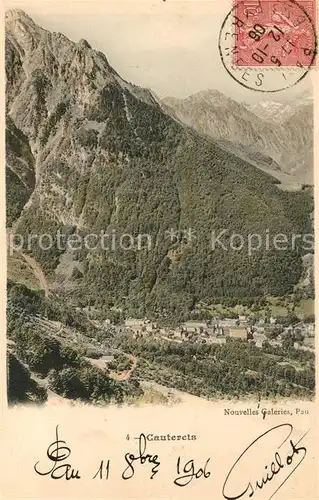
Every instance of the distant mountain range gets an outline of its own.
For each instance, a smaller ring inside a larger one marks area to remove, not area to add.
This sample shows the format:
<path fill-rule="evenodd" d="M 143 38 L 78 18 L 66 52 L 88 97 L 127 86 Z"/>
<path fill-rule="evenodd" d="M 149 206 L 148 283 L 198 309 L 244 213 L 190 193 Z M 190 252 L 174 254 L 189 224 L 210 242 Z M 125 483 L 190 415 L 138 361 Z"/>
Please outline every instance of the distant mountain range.
<path fill-rule="evenodd" d="M 244 104 L 248 109 L 265 121 L 280 123 L 282 124 L 292 117 L 299 111 L 306 108 L 307 108 L 309 112 L 309 106 L 313 107 L 313 97 L 309 91 L 305 91 L 294 100 L 286 102 L 268 101 L 260 101 L 254 104 Z M 313 113 L 311 108 L 310 113 L 311 117 Z"/>
<path fill-rule="evenodd" d="M 85 39 L 76 43 L 59 33 L 52 33 L 39 27 L 21 10 L 6 13 L 7 143 L 7 224 L 26 237 L 29 233 L 51 235 L 54 242 L 57 230 L 66 235 L 85 236 L 104 232 L 136 238 L 143 233 L 151 237 L 151 248 L 81 249 L 60 249 L 56 243 L 47 251 L 34 244 L 31 252 L 47 275 L 52 289 L 66 297 L 69 302 L 82 307 L 90 305 L 106 311 L 117 307 L 137 316 L 170 314 L 181 317 L 188 314 L 198 301 L 240 303 L 253 302 L 267 294 L 282 295 L 291 292 L 302 273 L 302 250 L 280 252 L 263 248 L 249 257 L 246 251 L 226 251 L 221 248 L 211 249 L 210 232 L 227 229 L 228 234 L 239 233 L 246 239 L 249 234 L 305 233 L 311 231 L 312 196 L 306 191 L 292 193 L 279 190 L 276 179 L 255 167 L 262 163 L 272 171 L 284 170 L 297 176 L 301 167 L 297 159 L 311 154 L 311 122 L 310 109 L 275 127 L 244 106 L 215 91 L 202 92 L 182 101 L 171 99 L 159 102 L 151 92 L 124 81 L 110 65 L 103 53 L 93 50 Z M 189 239 L 184 235 L 190 228 L 194 237 Z"/>
<path fill-rule="evenodd" d="M 256 104 L 250 105 L 239 103 L 214 90 L 208 90 L 196 93 L 184 99 L 180 99 L 168 97 L 163 100 L 167 110 L 172 109 L 176 117 L 199 132 L 222 142 L 225 147 L 273 175 L 281 181 L 286 189 L 296 188 L 303 184 L 313 184 L 313 101 L 310 95 L 304 94 L 296 101 L 284 103 L 262 101 Z"/>

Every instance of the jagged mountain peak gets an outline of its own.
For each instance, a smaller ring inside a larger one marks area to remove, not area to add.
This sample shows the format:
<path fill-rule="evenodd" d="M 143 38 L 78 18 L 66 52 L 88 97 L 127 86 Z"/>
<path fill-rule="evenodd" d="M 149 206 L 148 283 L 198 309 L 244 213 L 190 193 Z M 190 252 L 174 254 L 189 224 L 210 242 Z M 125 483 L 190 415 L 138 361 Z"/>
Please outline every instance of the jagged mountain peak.
<path fill-rule="evenodd" d="M 305 111 L 312 115 L 313 101 L 313 97 L 310 92 L 306 90 L 306 91 L 302 93 L 292 100 L 286 102 L 270 101 L 265 100 L 252 104 L 246 104 L 246 108 L 264 120 L 278 124 L 282 124 L 291 119 L 293 115 L 301 113 Z"/>
<path fill-rule="evenodd" d="M 45 30 L 38 26 L 34 22 L 23 10 L 17 9 L 6 11 L 5 18 L 5 26 L 7 39 L 13 43 L 18 49 L 21 56 L 23 56 L 35 48 L 38 44 Z"/>
<path fill-rule="evenodd" d="M 37 26 L 36 25 L 30 16 L 25 13 L 22 9 L 10 9 L 6 11 L 5 15 L 5 19 L 6 23 L 9 23 L 15 21 L 20 21 L 33 26 Z"/>
<path fill-rule="evenodd" d="M 28 59 L 32 51 L 37 53 L 32 55 L 32 59 L 34 59 L 38 66 L 45 62 L 49 70 L 52 65 L 49 61 L 42 61 L 49 55 L 55 58 L 58 65 L 62 65 L 67 56 L 75 57 L 80 50 L 86 58 L 86 64 L 90 58 L 89 62 L 92 66 L 92 59 L 99 60 L 99 65 L 110 70 L 106 57 L 102 54 L 92 50 L 91 46 L 85 39 L 81 39 L 76 43 L 61 33 L 48 31 L 39 26 L 23 11 L 18 9 L 14 9 L 6 12 L 6 34 L 8 46 L 12 45 L 19 53 L 20 58 L 24 62 Z"/>
<path fill-rule="evenodd" d="M 312 136 L 307 132 L 311 129 L 313 104 L 311 95 L 308 91 L 298 98 L 296 102 L 261 101 L 251 105 L 240 103 L 225 95 L 218 90 L 208 89 L 191 95 L 184 99 L 172 98 L 168 97 L 163 100 L 164 104 L 172 109 L 175 116 L 182 122 L 198 131 L 219 141 L 226 141 L 226 147 L 245 157 L 249 161 L 254 158 L 253 164 L 269 171 L 288 186 L 297 186 L 301 183 L 312 184 Z M 261 161 L 260 153 L 264 156 L 267 162 Z M 310 128 L 301 126 L 302 121 L 307 124 Z"/>
<path fill-rule="evenodd" d="M 138 99 L 153 105 L 158 105 L 149 90 L 141 88 L 123 80 L 111 66 L 103 53 L 92 48 L 88 41 L 82 38 L 77 42 L 71 40 L 62 33 L 51 32 L 40 27 L 26 14 L 21 10 L 7 11 L 6 20 L 6 39 L 7 81 L 15 81 L 15 85 L 8 92 L 7 99 L 11 100 L 11 95 L 15 95 L 17 81 L 22 85 L 26 86 L 36 78 L 36 85 L 41 85 L 45 82 L 47 91 L 46 104 L 50 113 L 51 94 L 54 93 L 53 106 L 58 104 L 56 96 L 59 95 L 58 101 L 63 101 L 67 95 L 73 95 L 76 100 L 80 102 L 80 107 L 85 106 L 90 101 L 94 101 L 97 95 L 102 89 L 110 84 L 121 87 L 123 91 L 128 90 Z"/>
<path fill-rule="evenodd" d="M 224 102 L 229 100 L 229 98 L 223 94 L 223 93 L 216 89 L 204 89 L 206 90 L 201 90 L 195 93 L 191 96 L 189 96 L 189 98 L 194 99 L 203 99 L 208 100 L 214 103 L 219 102 L 217 101 L 222 101 Z"/>
<path fill-rule="evenodd" d="M 184 98 L 167 97 L 162 100 L 169 105 L 173 105 L 185 103 L 190 104 L 204 104 L 210 106 L 223 106 L 229 104 L 239 105 L 239 103 L 231 98 L 227 96 L 220 91 L 216 89 L 204 89 L 196 92 Z"/>
<path fill-rule="evenodd" d="M 92 48 L 90 44 L 89 44 L 87 40 L 83 39 L 80 39 L 78 43 L 79 46 L 85 48 L 90 49 Z"/>
<path fill-rule="evenodd" d="M 204 116 L 200 117 L 200 121 L 210 113 L 214 115 L 210 124 L 213 128 L 218 127 L 220 122 L 224 122 L 226 118 L 233 114 L 236 118 L 236 121 L 244 118 L 250 121 L 260 119 L 256 116 L 241 103 L 224 94 L 220 91 L 216 89 L 205 89 L 192 94 L 185 98 L 177 98 L 167 97 L 163 99 L 164 103 L 175 111 L 179 120 L 194 127 L 194 119 L 197 123 L 199 113 Z M 221 137 L 226 138 L 224 129 L 221 134 Z M 198 130 L 202 133 L 207 133 L 203 130 Z M 219 132 L 216 137 L 220 136 Z"/>

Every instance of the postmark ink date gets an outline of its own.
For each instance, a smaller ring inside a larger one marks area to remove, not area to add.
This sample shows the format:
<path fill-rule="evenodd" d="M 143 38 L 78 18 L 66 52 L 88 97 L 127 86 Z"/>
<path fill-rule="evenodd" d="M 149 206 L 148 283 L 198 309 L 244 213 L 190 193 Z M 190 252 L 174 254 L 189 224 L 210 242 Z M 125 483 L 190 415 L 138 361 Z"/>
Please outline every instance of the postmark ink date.
<path fill-rule="evenodd" d="M 221 27 L 219 39 L 219 50 L 222 64 L 231 77 L 245 88 L 261 92 L 278 92 L 293 86 L 305 78 L 316 61 L 317 49 L 317 39 L 315 25 L 315 6 L 313 1 L 299 3 L 295 0 L 236 0 L 233 7 L 226 17 Z"/>

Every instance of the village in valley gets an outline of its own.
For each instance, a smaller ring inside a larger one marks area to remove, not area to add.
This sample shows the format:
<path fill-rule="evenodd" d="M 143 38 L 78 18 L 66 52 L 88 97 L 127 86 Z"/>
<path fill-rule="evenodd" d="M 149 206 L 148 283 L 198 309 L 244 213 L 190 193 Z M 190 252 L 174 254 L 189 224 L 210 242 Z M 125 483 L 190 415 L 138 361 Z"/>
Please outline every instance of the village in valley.
<path fill-rule="evenodd" d="M 142 337 L 146 336 L 178 343 L 187 342 L 206 344 L 225 344 L 228 339 L 237 339 L 242 341 L 253 342 L 256 346 L 261 348 L 267 342 L 274 347 L 280 347 L 288 343 L 296 349 L 307 350 L 313 351 L 315 347 L 315 325 L 311 322 L 300 321 L 297 323 L 284 326 L 276 321 L 275 317 L 255 319 L 244 315 L 240 315 L 236 318 L 219 318 L 215 317 L 208 321 L 200 320 L 192 320 L 181 323 L 177 328 L 159 327 L 158 324 L 147 319 L 138 319 L 134 318 L 126 319 L 124 323 L 127 330 L 131 331 L 134 338 Z"/>

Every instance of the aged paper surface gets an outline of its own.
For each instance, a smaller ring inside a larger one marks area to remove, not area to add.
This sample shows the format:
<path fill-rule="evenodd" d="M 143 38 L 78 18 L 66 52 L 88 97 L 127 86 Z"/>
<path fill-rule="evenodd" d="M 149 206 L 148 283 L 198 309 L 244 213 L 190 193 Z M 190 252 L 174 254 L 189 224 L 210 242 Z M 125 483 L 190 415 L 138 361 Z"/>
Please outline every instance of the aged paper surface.
<path fill-rule="evenodd" d="M 0 498 L 139 498 L 318 499 L 318 407 L 316 401 L 315 336 L 315 261 L 314 242 L 318 152 L 318 99 L 316 2 L 303 0 L 261 1 L 71 1 L 8 0 L 2 4 L 1 53 L 3 62 L 1 143 L 3 162 L 1 181 L 2 292 L 1 409 L 1 435 Z"/>

